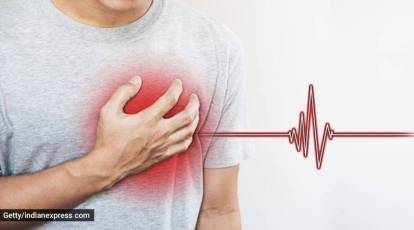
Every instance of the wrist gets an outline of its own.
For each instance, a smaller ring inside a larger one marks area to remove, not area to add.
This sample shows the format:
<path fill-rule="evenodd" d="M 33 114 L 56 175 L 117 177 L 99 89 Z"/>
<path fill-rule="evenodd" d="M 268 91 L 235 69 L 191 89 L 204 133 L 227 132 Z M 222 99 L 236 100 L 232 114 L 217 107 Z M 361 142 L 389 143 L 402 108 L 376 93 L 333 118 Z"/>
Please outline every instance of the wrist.
<path fill-rule="evenodd" d="M 94 150 L 83 156 L 68 162 L 66 168 L 70 176 L 76 180 L 76 181 L 80 181 L 84 182 L 86 186 L 90 188 L 91 192 L 96 193 L 107 189 L 112 186 L 113 183 L 110 174 L 110 170 L 105 170 L 105 168 L 98 159 L 95 158 L 96 154 L 100 154 L 100 152 L 96 152 L 99 150 Z"/>

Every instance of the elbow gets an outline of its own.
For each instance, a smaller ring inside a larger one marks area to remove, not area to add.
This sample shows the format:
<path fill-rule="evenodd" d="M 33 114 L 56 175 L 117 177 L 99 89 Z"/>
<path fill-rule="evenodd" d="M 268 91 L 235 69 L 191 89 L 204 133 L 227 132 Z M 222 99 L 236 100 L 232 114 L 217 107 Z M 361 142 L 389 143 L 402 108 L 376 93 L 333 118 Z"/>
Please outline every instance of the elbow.
<path fill-rule="evenodd" d="M 207 206 L 202 208 L 200 212 L 201 214 L 209 217 L 214 216 L 218 216 L 237 215 L 240 213 L 239 207 L 234 205 L 214 205 L 210 206 Z"/>

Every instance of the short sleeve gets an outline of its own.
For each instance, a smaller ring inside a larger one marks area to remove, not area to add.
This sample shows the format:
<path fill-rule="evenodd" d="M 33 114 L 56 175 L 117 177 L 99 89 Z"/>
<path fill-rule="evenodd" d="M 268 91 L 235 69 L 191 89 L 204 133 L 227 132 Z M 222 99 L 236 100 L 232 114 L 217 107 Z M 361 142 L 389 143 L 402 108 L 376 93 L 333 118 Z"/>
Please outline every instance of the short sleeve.
<path fill-rule="evenodd" d="M 220 116 L 219 117 L 216 132 L 242 131 L 246 129 L 247 124 L 246 109 L 246 72 L 244 62 L 244 54 L 241 43 L 239 40 L 230 48 L 230 52 L 228 56 L 227 81 L 224 97 L 224 101 Z M 233 166 L 238 164 L 250 156 L 253 149 L 252 145 L 249 139 L 239 138 L 213 137 L 209 146 L 204 163 L 204 168 L 219 168 Z"/>

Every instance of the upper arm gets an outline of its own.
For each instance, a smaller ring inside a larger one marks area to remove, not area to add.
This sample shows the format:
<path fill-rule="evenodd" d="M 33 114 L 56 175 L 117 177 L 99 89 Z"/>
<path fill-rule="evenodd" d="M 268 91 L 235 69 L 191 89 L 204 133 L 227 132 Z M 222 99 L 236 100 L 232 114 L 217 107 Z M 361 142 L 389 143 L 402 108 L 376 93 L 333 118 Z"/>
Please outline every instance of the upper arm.
<path fill-rule="evenodd" d="M 239 165 L 232 166 L 223 168 L 204 168 L 204 192 L 203 197 L 202 210 L 209 210 L 221 212 L 233 211 L 238 209 L 238 196 L 237 192 L 238 188 L 237 182 L 238 178 Z"/>
<path fill-rule="evenodd" d="M 7 116 L 6 113 L 6 107 L 2 89 L 1 81 L 0 83 L 0 176 L 3 176 L 8 175 L 7 159 L 9 154 L 8 143 L 10 140 L 12 129 Z"/>

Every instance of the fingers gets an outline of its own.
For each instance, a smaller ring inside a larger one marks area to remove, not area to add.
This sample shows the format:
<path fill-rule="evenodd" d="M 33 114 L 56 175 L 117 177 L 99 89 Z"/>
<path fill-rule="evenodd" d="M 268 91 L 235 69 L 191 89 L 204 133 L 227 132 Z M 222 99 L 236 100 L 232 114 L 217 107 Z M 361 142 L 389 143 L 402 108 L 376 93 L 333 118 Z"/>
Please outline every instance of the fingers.
<path fill-rule="evenodd" d="M 192 94 L 189 99 L 189 101 L 183 111 L 180 112 L 172 117 L 167 119 L 163 118 L 161 120 L 157 120 L 158 124 L 156 128 L 154 127 L 157 131 L 154 139 L 156 140 L 152 145 L 153 148 L 159 150 L 164 148 L 170 145 L 192 136 L 192 135 L 197 127 L 199 120 L 199 104 L 198 97 L 194 94 Z"/>
<path fill-rule="evenodd" d="M 184 127 L 171 134 L 164 143 L 161 147 L 161 148 L 165 148 L 167 146 L 175 144 L 185 140 L 192 137 L 198 125 L 199 120 L 199 116 L 197 115 L 190 125 Z"/>
<path fill-rule="evenodd" d="M 193 139 L 190 135 L 190 137 L 183 140 L 167 147 L 165 147 L 157 151 L 153 152 L 151 157 L 147 160 L 148 166 L 150 166 L 167 159 L 177 154 L 185 152 L 190 146 L 193 140 Z"/>
<path fill-rule="evenodd" d="M 190 137 L 182 141 L 169 146 L 169 147 L 166 148 L 166 150 L 161 158 L 163 160 L 172 156 L 183 152 L 187 150 L 190 146 L 194 138 Z"/>
<path fill-rule="evenodd" d="M 193 139 L 193 135 L 198 125 L 199 120 L 199 116 L 197 115 L 190 125 L 187 126 L 182 128 L 170 135 L 158 149 L 160 149 L 153 157 L 155 158 L 157 162 L 165 159 L 171 157 L 171 156 L 176 154 L 181 153 L 187 150 L 191 144 Z"/>
<path fill-rule="evenodd" d="M 133 97 L 139 90 L 141 88 L 142 82 L 141 78 L 138 76 L 134 76 L 126 83 L 120 86 L 111 97 L 107 103 L 110 109 L 112 109 L 121 112 L 123 111 L 123 108 L 129 99 Z"/>
<path fill-rule="evenodd" d="M 166 124 L 168 128 L 169 126 L 170 132 L 173 132 L 181 128 L 189 125 L 192 124 L 195 119 L 199 114 L 199 109 L 200 105 L 198 97 L 194 94 L 192 94 L 189 99 L 189 101 L 184 110 L 178 113 L 174 116 L 170 118 L 166 119 Z"/>
<path fill-rule="evenodd" d="M 180 80 L 176 79 L 172 83 L 166 92 L 153 104 L 144 111 L 148 112 L 152 116 L 157 116 L 155 117 L 161 118 L 176 105 L 181 94 L 183 90 L 182 84 Z"/>

